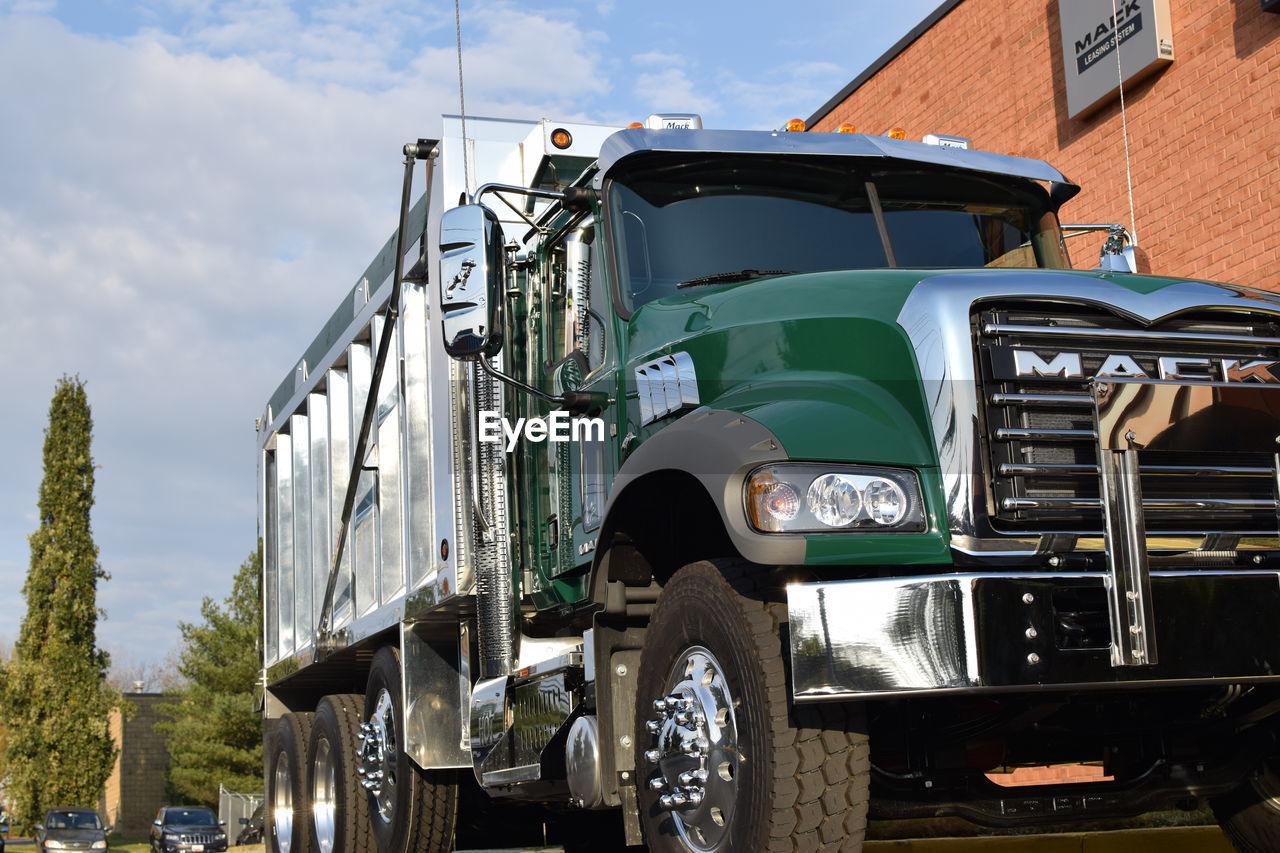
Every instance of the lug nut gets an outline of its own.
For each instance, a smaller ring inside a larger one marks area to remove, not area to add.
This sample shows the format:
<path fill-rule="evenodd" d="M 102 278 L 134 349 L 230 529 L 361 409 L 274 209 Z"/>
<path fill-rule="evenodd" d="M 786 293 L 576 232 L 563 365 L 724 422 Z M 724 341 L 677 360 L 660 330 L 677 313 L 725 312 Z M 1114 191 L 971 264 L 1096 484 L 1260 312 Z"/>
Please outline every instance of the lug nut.
<path fill-rule="evenodd" d="M 661 713 L 665 711 L 667 707 L 666 701 L 663 699 L 658 699 L 653 701 L 653 708 L 655 712 Z"/>
<path fill-rule="evenodd" d="M 666 786 L 666 782 L 663 776 L 660 775 L 649 780 L 648 787 L 654 791 L 660 791 L 664 790 Z"/>
<path fill-rule="evenodd" d="M 646 728 L 649 733 L 657 733 L 661 728 L 662 724 L 661 720 L 654 719 L 646 721 Z"/>
<path fill-rule="evenodd" d="M 685 792 L 689 805 L 696 807 L 702 802 L 704 795 L 701 789 L 695 788 L 688 788 Z"/>
<path fill-rule="evenodd" d="M 673 810 L 686 805 L 688 801 L 686 796 L 682 792 L 678 791 L 674 793 L 663 795 L 659 800 L 660 806 L 666 810 Z"/>
<path fill-rule="evenodd" d="M 657 749 L 651 749 L 644 752 L 644 757 L 650 764 L 657 764 L 661 757 L 661 752 Z"/>

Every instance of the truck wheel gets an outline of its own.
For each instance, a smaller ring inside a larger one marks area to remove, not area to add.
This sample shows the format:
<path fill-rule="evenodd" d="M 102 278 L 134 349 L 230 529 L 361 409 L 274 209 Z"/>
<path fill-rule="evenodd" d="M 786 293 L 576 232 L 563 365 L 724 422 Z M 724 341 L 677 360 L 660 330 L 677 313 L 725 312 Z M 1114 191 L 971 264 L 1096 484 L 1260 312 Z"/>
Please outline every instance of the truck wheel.
<path fill-rule="evenodd" d="M 306 753 L 314 716 L 309 712 L 288 712 L 276 721 L 274 732 L 268 743 L 267 789 L 266 796 L 270 808 L 267 824 L 270 848 L 275 853 L 308 853 L 310 846 L 308 798 L 306 788 Z"/>
<path fill-rule="evenodd" d="M 1231 793 L 1211 801 L 1211 807 L 1224 833 L 1240 853 L 1271 853 L 1280 849 L 1280 775 L 1269 762 Z"/>
<path fill-rule="evenodd" d="M 379 853 L 431 853 L 451 851 L 457 804 L 457 781 L 453 771 L 420 771 L 401 747 L 404 742 L 399 651 L 394 646 L 384 646 L 373 658 L 364 705 L 363 741 L 361 746 L 371 828 Z"/>
<path fill-rule="evenodd" d="M 364 697 L 356 694 L 325 696 L 317 706 L 307 756 L 312 828 L 317 853 L 371 853 L 374 849 L 369 820 L 367 796 L 357 775 L 359 742 L 358 737 Z"/>
<path fill-rule="evenodd" d="M 741 561 L 696 562 L 679 570 L 662 591 L 644 641 L 639 669 L 636 724 L 638 805 L 644 834 L 653 853 L 696 851 L 861 851 L 866 824 L 870 772 L 868 742 L 861 706 L 846 704 L 793 707 L 790 703 L 779 627 L 785 620 L 785 606 L 766 597 L 763 569 Z"/>

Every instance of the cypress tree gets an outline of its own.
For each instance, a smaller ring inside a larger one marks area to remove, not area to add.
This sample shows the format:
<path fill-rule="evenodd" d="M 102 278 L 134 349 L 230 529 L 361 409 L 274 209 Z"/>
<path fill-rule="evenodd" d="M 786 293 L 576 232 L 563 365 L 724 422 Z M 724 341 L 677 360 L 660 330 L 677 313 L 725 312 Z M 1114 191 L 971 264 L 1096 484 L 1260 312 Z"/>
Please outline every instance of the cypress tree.
<path fill-rule="evenodd" d="M 82 381 L 64 376 L 55 386 L 43 448 L 44 471 L 38 499 L 39 526 L 29 538 L 30 566 L 23 592 L 28 606 L 3 687 L 4 710 L 9 729 L 5 753 L 9 806 L 20 827 L 27 830 L 50 808 L 62 806 L 97 806 L 101 790 L 112 769 L 116 751 L 108 729 L 108 713 L 117 703 L 105 682 L 108 658 L 96 645 L 96 624 L 101 612 L 96 605 L 96 584 L 107 577 L 100 564 L 89 521 L 93 504 L 94 467 L 91 455 L 92 416 Z"/>
<path fill-rule="evenodd" d="M 166 745 L 170 756 L 169 787 L 179 801 L 217 806 L 220 784 L 236 792 L 262 791 L 262 727 L 260 715 L 253 709 L 254 690 L 260 678 L 260 645 L 262 614 L 260 590 L 261 550 L 257 550 L 243 562 L 234 578 L 231 595 L 220 604 L 206 597 L 201 604 L 201 624 L 179 623 L 182 640 L 178 669 L 187 686 L 173 693 L 173 702 L 157 708 L 172 719 L 155 727 L 168 735 Z"/>

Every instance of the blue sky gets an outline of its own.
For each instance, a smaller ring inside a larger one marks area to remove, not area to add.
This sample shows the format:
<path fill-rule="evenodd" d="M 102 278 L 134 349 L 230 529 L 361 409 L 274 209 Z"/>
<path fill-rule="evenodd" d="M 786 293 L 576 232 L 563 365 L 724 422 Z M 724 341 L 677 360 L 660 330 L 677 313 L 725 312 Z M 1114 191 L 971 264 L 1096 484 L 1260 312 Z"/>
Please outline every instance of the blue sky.
<path fill-rule="evenodd" d="M 7 455 L 0 481 L 0 642 L 12 643 L 25 607 L 20 591 L 28 563 L 48 402 L 58 376 L 78 373 L 86 382 L 95 417 L 95 458 L 99 466 L 94 531 L 110 580 L 99 587 L 100 641 L 122 665 L 158 662 L 176 644 L 178 620 L 196 621 L 201 596 L 225 597 L 234 570 L 254 546 L 256 526 L 253 418 L 339 299 L 395 226 L 402 142 L 438 132 L 440 114 L 457 111 L 453 3 L 398 0 L 84 0 L 0 0 L 0 356 L 6 375 L 0 442 Z M 709 127 L 768 128 L 809 115 L 934 8 L 939 0 L 864 3 L 800 0 L 785 4 L 604 0 L 554 3 L 462 1 L 468 113 L 479 115 L 627 123 L 657 111 L 697 111 Z"/>

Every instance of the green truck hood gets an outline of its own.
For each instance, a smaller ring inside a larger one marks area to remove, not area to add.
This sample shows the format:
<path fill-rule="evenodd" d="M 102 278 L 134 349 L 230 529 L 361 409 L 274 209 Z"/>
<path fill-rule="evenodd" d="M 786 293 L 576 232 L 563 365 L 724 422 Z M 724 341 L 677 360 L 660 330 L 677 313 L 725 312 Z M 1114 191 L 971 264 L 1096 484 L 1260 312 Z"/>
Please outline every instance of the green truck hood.
<path fill-rule="evenodd" d="M 631 366 L 677 350 L 689 353 L 696 366 L 702 405 L 742 412 L 761 422 L 779 438 L 791 458 L 925 467 L 938 464 L 918 365 L 911 342 L 898 321 L 907 300 L 920 286 L 967 286 L 977 291 L 1023 288 L 1040 293 L 1049 290 L 1068 296 L 1103 285 L 1116 293 L 1149 294 L 1174 286 L 1202 290 L 1205 304 L 1242 299 L 1276 301 L 1274 293 L 1175 278 L 1074 270 L 920 270 L 892 269 L 800 274 L 690 290 L 644 305 L 629 322 Z M 661 421 L 644 431 L 661 429 Z"/>

